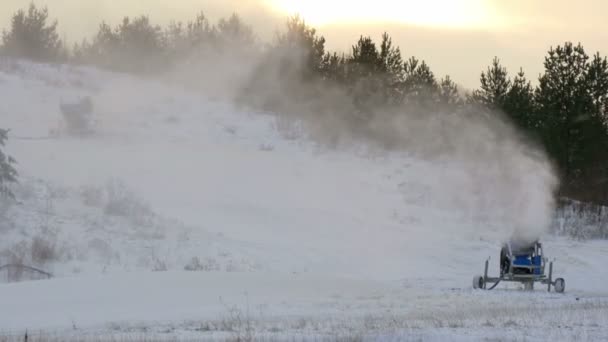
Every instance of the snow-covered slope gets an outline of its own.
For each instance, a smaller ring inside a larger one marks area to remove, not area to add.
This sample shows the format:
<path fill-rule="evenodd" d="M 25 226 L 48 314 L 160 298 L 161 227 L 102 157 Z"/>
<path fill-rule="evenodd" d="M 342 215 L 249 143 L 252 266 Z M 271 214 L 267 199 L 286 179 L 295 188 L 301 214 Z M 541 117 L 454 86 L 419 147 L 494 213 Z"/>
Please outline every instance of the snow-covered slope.
<path fill-rule="evenodd" d="M 179 87 L 85 68 L 56 67 L 10 62 L 0 67 L 0 126 L 12 129 L 7 151 L 17 159 L 22 178 L 15 190 L 19 203 L 5 208 L 0 245 L 0 263 L 25 262 L 52 272 L 56 279 L 0 285 L 0 303 L 12 310 L 0 310 L 0 330 L 15 335 L 26 329 L 71 336 L 135 333 L 171 338 L 229 337 L 236 333 L 254 333 L 258 336 L 338 336 L 353 333 L 372 338 L 492 338 L 508 332 L 514 337 L 546 338 L 544 329 L 557 322 L 565 327 L 551 332 L 556 339 L 597 338 L 608 333 L 606 294 L 608 244 L 601 242 L 576 242 L 549 236 L 544 238 L 547 254 L 557 257 L 556 272 L 567 280 L 567 295 L 513 292 L 516 288 L 480 294 L 469 289 L 472 276 L 480 272 L 485 258 L 497 255 L 500 243 L 512 233 L 513 220 L 534 216 L 534 190 L 519 199 L 504 194 L 507 186 L 525 190 L 546 185 L 526 183 L 535 177 L 505 181 L 484 176 L 479 163 L 457 158 L 425 159 L 353 144 L 330 150 L 307 139 L 293 122 L 287 139 L 283 124 L 268 114 L 252 112 Z M 73 101 L 84 94 L 93 97 L 98 124 L 95 135 L 84 138 L 62 134 L 59 101 Z M 488 164 L 487 174 L 517 175 Z M 552 318 L 536 321 L 540 309 L 554 312 Z M 522 174 L 537 164 L 519 164 Z M 242 321 L 253 322 L 253 332 Z"/>

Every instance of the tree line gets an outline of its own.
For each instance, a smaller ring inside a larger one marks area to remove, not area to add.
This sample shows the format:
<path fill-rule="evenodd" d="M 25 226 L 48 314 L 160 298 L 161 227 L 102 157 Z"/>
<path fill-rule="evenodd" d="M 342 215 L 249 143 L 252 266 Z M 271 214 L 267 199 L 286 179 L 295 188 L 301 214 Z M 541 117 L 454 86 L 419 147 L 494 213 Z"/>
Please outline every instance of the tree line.
<path fill-rule="evenodd" d="M 339 114 L 352 130 L 365 131 L 380 111 L 400 115 L 390 108 L 405 108 L 418 113 L 438 112 L 459 113 L 480 111 L 504 116 L 517 127 L 523 136 L 544 148 L 558 170 L 562 184 L 559 195 L 603 204 L 608 203 L 608 60 L 598 53 L 589 56 L 582 45 L 569 42 L 550 48 L 544 59 L 544 71 L 533 85 L 522 69 L 511 75 L 497 56 L 480 74 L 479 88 L 471 91 L 461 90 L 449 76 L 437 77 L 426 62 L 415 57 L 406 57 L 386 32 L 378 42 L 367 36 L 361 36 L 347 53 L 327 51 L 325 38 L 298 16 L 290 18 L 283 29 L 270 44 L 260 41 L 252 29 L 237 14 L 213 24 L 202 12 L 189 22 L 174 22 L 165 27 L 153 24 L 148 17 L 125 18 L 114 28 L 103 21 L 94 36 L 68 47 L 57 33 L 58 22 L 50 20 L 48 10 L 31 4 L 28 9 L 20 10 L 12 16 L 10 28 L 3 30 L 0 53 L 5 56 L 23 58 L 44 62 L 87 64 L 113 70 L 138 73 L 161 73 L 184 61 L 203 61 L 212 53 L 238 53 L 259 58 L 260 62 L 248 85 L 244 86 L 241 101 L 275 111 L 291 111 L 295 102 L 311 108 L 305 112 L 320 115 Z M 333 89 L 347 96 L 348 106 L 327 101 L 321 105 L 311 100 L 330 96 L 327 89 Z M 280 91 L 280 97 L 262 93 L 270 84 Z"/>

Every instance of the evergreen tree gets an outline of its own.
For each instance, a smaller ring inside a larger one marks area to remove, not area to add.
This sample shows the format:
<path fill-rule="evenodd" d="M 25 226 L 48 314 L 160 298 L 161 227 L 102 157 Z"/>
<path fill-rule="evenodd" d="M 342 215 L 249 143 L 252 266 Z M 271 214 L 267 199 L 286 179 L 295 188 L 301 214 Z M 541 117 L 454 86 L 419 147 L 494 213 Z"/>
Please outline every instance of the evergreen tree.
<path fill-rule="evenodd" d="M 317 36 L 316 29 L 309 27 L 303 19 L 299 16 L 293 16 L 287 22 L 287 30 L 283 33 L 278 35 L 275 50 L 279 52 L 280 56 L 280 67 L 279 69 L 281 73 L 290 74 L 295 70 L 300 71 L 302 80 L 311 80 L 323 74 L 325 67 L 324 61 L 326 61 L 325 45 L 326 39 L 322 36 Z"/>
<path fill-rule="evenodd" d="M 89 45 L 85 40 L 78 50 L 83 59 L 104 67 L 121 71 L 138 72 L 154 72 L 163 69 L 168 66 L 168 57 L 166 53 L 167 37 L 160 26 L 152 24 L 147 16 L 141 16 L 133 19 L 125 17 L 119 25 L 113 29 L 107 23 L 102 22 L 95 37 Z M 173 27 L 173 34 L 180 29 Z"/>
<path fill-rule="evenodd" d="M 177 61 L 191 58 L 193 59 L 204 58 L 203 54 L 217 47 L 218 37 L 217 29 L 211 24 L 203 12 L 200 12 L 193 21 L 188 22 L 185 26 L 182 22 L 171 22 L 168 27 L 164 32 L 165 48 L 171 62 L 175 63 Z M 234 34 L 228 34 L 229 29 L 225 26 L 230 26 L 226 20 L 222 21 L 224 30 L 224 46 L 227 41 L 235 39 Z M 236 29 L 231 30 L 236 32 Z"/>
<path fill-rule="evenodd" d="M 252 48 L 256 41 L 252 28 L 244 23 L 240 17 L 236 14 L 232 14 L 228 19 L 221 19 L 217 26 L 217 38 L 222 47 L 226 47 L 244 49 Z"/>
<path fill-rule="evenodd" d="M 492 60 L 492 65 L 488 67 L 486 72 L 482 72 L 480 78 L 481 86 L 479 90 L 475 90 L 469 100 L 474 103 L 483 105 L 493 109 L 498 108 L 502 108 L 503 105 L 512 82 L 509 80 L 507 70 L 500 64 L 500 60 L 496 57 Z"/>
<path fill-rule="evenodd" d="M 186 30 L 182 22 L 175 22 L 173 21 L 169 23 L 169 26 L 164 30 L 164 35 L 166 43 L 166 47 L 170 55 L 173 57 L 184 56 L 191 47 L 187 40 L 186 35 Z"/>
<path fill-rule="evenodd" d="M 439 86 L 433 72 L 431 70 L 425 61 L 420 62 L 417 58 L 412 57 L 404 63 L 404 79 L 402 87 L 404 96 L 404 102 L 408 104 L 422 106 L 426 107 L 436 102 L 439 91 Z"/>
<path fill-rule="evenodd" d="M 439 95 L 438 100 L 441 105 L 447 105 L 448 107 L 457 108 L 463 105 L 463 101 L 460 95 L 458 87 L 452 80 L 449 75 L 444 78 L 442 78 L 439 84 Z"/>
<path fill-rule="evenodd" d="M 324 57 L 322 63 L 322 71 L 323 79 L 340 85 L 344 86 L 346 82 L 347 72 L 347 62 L 346 58 L 344 54 L 340 55 L 334 52 L 334 53 L 327 52 Z"/>
<path fill-rule="evenodd" d="M 357 44 L 352 47 L 352 53 L 349 61 L 352 71 L 352 76 L 356 79 L 375 76 L 382 68 L 382 61 L 377 48 L 371 37 L 365 37 L 361 36 L 358 41 Z"/>
<path fill-rule="evenodd" d="M 97 33 L 90 45 L 85 39 L 79 49 L 80 58 L 91 63 L 98 65 L 109 67 L 119 62 L 117 54 L 121 47 L 121 41 L 119 35 L 107 23 L 103 22 L 100 25 Z"/>
<path fill-rule="evenodd" d="M 253 104 L 267 110 L 288 111 L 293 108 L 290 104 L 300 104 L 306 106 L 319 96 L 322 91 L 321 87 L 313 86 L 324 79 L 331 68 L 338 70 L 340 61 L 338 57 L 326 54 L 325 49 L 325 38 L 317 35 L 316 30 L 308 26 L 300 16 L 295 16 L 288 19 L 286 23 L 286 30 L 278 34 L 274 43 L 266 48 L 262 55 L 261 62 L 254 71 L 250 81 L 243 88 L 239 95 L 238 101 Z M 334 63 L 331 67 L 329 63 Z"/>
<path fill-rule="evenodd" d="M 365 121 L 369 120 L 373 115 L 375 108 L 386 103 L 386 97 L 383 91 L 383 82 L 382 77 L 383 63 L 376 45 L 370 37 L 365 37 L 361 36 L 356 44 L 352 48 L 352 54 L 348 60 L 348 76 L 347 88 L 348 92 L 352 97 L 355 108 L 359 111 L 356 113 L 358 119 Z"/>
<path fill-rule="evenodd" d="M 148 17 L 146 16 L 141 16 L 133 19 L 125 17 L 122 22 L 117 28 L 117 32 L 121 42 L 121 48 L 126 50 L 125 52 L 132 56 L 142 57 L 146 57 L 148 58 L 162 54 L 164 46 L 163 47 L 162 30 L 158 25 L 152 25 Z M 141 60 L 137 61 L 141 63 Z"/>
<path fill-rule="evenodd" d="M 404 76 L 404 64 L 399 47 L 393 46 L 391 37 L 385 32 L 382 36 L 382 42 L 380 46 L 379 59 L 379 70 L 381 74 L 384 92 L 385 103 L 396 104 L 400 102 L 402 98 L 402 95 L 400 85 L 402 83 Z"/>
<path fill-rule="evenodd" d="M 17 172 L 13 166 L 16 162 L 13 158 L 7 155 L 2 151 L 2 147 L 4 147 L 8 136 L 8 130 L 0 129 L 0 196 L 11 198 L 14 198 L 9 186 L 12 182 L 13 183 L 17 182 Z"/>
<path fill-rule="evenodd" d="M 348 61 L 349 77 L 349 82 L 355 86 L 352 90 L 355 92 L 357 97 L 366 97 L 371 101 L 367 101 L 363 98 L 357 98 L 356 101 L 360 104 L 367 102 L 371 102 L 367 105 L 385 105 L 396 104 L 400 102 L 402 97 L 400 84 L 402 84 L 404 73 L 402 56 L 399 48 L 392 45 L 392 38 L 385 32 L 382 36 L 382 41 L 379 49 L 370 37 L 365 37 L 361 36 L 356 45 L 352 46 L 352 55 Z"/>
<path fill-rule="evenodd" d="M 604 203 L 608 203 L 608 161 L 606 157 L 608 150 L 607 110 L 608 98 L 608 62 L 605 58 L 596 53 L 589 64 L 585 82 L 587 87 L 590 105 L 589 114 L 586 119 L 581 122 L 582 133 L 584 136 L 581 160 L 581 177 L 584 184 L 584 191 L 587 192 L 586 200 L 601 201 Z"/>
<path fill-rule="evenodd" d="M 587 76 L 587 83 L 589 87 L 589 91 L 593 105 L 593 114 L 599 117 L 605 124 L 608 118 L 608 61 L 605 57 L 601 57 L 597 52 L 593 58 L 589 66 Z"/>
<path fill-rule="evenodd" d="M 541 123 L 536 116 L 536 111 L 534 99 L 534 90 L 530 82 L 526 78 L 522 68 L 515 77 L 503 100 L 502 107 L 501 109 L 513 120 L 515 124 L 529 132 L 541 130 Z"/>
<path fill-rule="evenodd" d="M 589 71 L 589 58 L 580 44 L 576 46 L 569 42 L 550 50 L 545 60 L 545 73 L 541 75 L 535 97 L 539 107 L 539 116 L 543 123 L 543 135 L 547 148 L 558 163 L 567 186 L 576 186 L 581 179 L 586 157 L 585 149 L 592 146 L 593 142 L 588 140 L 591 136 L 591 132 L 596 130 L 601 123 L 597 122 L 598 116 L 594 114 L 594 103 L 590 94 Z"/>
<path fill-rule="evenodd" d="M 188 23 L 185 29 L 185 39 L 188 45 L 192 48 L 199 48 L 207 43 L 214 40 L 217 34 L 216 28 L 212 26 L 207 18 L 203 12 L 200 12 L 193 21 L 189 22 Z M 226 27 L 223 31 L 229 31 Z M 242 31 L 247 31 L 244 27 Z"/>
<path fill-rule="evenodd" d="M 46 61 L 55 62 L 60 61 L 67 56 L 57 32 L 57 21 L 49 22 L 47 8 L 38 9 L 32 2 L 27 11 L 21 10 L 14 14 L 11 20 L 11 24 L 10 31 L 3 30 L 2 37 L 2 53 L 9 56 L 16 57 L 25 58 L 37 61 Z"/>

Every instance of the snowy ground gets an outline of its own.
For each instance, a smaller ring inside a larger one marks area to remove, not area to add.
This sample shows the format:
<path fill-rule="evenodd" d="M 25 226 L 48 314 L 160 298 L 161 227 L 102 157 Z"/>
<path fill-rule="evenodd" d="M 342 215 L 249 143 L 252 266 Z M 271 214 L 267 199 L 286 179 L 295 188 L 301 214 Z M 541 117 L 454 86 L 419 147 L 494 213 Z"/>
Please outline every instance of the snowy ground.
<path fill-rule="evenodd" d="M 12 129 L 7 151 L 17 159 L 22 180 L 15 190 L 19 204 L 3 208 L 0 245 L 0 264 L 22 262 L 54 273 L 54 279 L 0 284 L 0 335 L 18 337 L 26 330 L 49 339 L 190 340 L 253 338 L 271 340 L 353 340 L 601 340 L 608 336 L 607 242 L 581 242 L 549 236 L 543 238 L 547 254 L 556 258 L 555 272 L 566 279 L 566 294 L 521 291 L 517 285 L 506 285 L 487 293 L 471 290 L 472 276 L 482 272 L 483 261 L 491 255 L 491 273 L 495 273 L 500 242 L 509 235 L 500 204 L 491 204 L 492 189 L 480 188 L 461 159 L 425 160 L 353 145 L 331 150 L 310 142 L 294 123 L 286 139 L 284 125 L 267 114 L 249 112 L 177 87 L 89 69 L 61 68 L 19 63 L 0 63 L 0 126 Z M 72 101 L 81 95 L 92 95 L 99 129 L 93 137 L 79 138 L 56 133 L 60 126 L 59 101 Z"/>

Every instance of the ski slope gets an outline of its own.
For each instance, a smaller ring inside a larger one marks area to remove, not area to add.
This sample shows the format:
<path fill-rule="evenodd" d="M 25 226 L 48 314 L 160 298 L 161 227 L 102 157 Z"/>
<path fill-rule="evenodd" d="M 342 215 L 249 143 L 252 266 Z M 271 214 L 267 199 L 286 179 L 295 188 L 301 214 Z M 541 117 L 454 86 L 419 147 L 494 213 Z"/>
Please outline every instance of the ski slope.
<path fill-rule="evenodd" d="M 19 336 L 26 330 L 57 339 L 151 338 L 173 340 L 227 339 L 246 336 L 262 339 L 335 339 L 360 337 L 373 340 L 482 340 L 486 339 L 529 340 L 600 340 L 608 335 L 607 242 L 600 241 L 579 242 L 547 235 L 543 237 L 547 254 L 556 258 L 555 272 L 566 279 L 566 294 L 526 293 L 513 284 L 483 294 L 471 289 L 472 276 L 481 272 L 484 260 L 491 255 L 491 272 L 495 274 L 499 245 L 511 235 L 515 224 L 542 222 L 543 166 L 513 152 L 507 167 L 492 160 L 469 160 L 463 156 L 427 158 L 346 142 L 333 150 L 314 142 L 293 122 L 296 137 L 286 137 L 274 115 L 255 112 L 178 86 L 90 69 L 3 61 L 0 65 L 0 126 L 11 129 L 7 151 L 17 159 L 21 180 L 15 190 L 19 203 L 5 209 L 0 242 L 0 264 L 13 262 L 15 258 L 52 272 L 54 279 L 0 284 L 0 320 L 0 336 Z M 93 98 L 98 125 L 94 136 L 83 138 L 61 133 L 60 101 L 74 101 L 85 94 Z M 52 246 L 53 252 L 45 258 L 34 252 L 35 242 Z"/>

